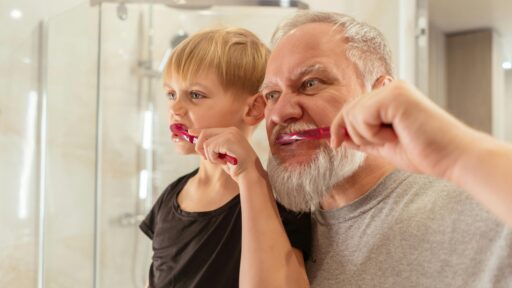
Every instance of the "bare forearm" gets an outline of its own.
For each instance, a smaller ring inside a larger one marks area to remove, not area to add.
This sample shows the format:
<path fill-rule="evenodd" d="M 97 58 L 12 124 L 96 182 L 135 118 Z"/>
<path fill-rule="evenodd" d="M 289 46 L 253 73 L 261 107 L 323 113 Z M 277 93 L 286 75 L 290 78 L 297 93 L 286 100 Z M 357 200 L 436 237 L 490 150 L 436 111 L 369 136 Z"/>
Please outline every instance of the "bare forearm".
<path fill-rule="evenodd" d="M 282 223 L 263 168 L 259 166 L 258 170 L 246 176 L 240 183 L 240 194 L 242 210 L 242 256 L 240 274 L 240 287 L 308 287 L 308 283 L 302 258 L 297 256 L 289 241 Z"/>
<path fill-rule="evenodd" d="M 510 226 L 512 226 L 512 146 L 499 141 L 483 133 L 472 131 L 468 138 L 466 151 L 457 162 L 453 169 L 447 178 L 462 187 L 471 194 L 487 208 Z"/>

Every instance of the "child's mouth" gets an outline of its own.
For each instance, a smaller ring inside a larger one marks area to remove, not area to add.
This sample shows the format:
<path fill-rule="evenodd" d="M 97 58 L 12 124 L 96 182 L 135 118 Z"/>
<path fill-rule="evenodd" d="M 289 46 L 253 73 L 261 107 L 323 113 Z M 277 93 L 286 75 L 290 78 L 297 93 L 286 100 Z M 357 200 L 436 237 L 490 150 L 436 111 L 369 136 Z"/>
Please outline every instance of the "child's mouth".
<path fill-rule="evenodd" d="M 198 140 L 198 137 L 190 134 L 189 135 L 187 127 L 184 124 L 180 123 L 175 123 L 170 125 L 170 129 L 173 134 L 173 136 L 176 135 L 176 138 L 174 138 L 175 143 L 176 142 L 182 141 L 186 141 L 193 144 L 196 144 Z M 229 163 L 233 165 L 237 165 L 238 161 L 235 157 L 225 154 L 218 154 L 220 159 L 224 159 Z"/>

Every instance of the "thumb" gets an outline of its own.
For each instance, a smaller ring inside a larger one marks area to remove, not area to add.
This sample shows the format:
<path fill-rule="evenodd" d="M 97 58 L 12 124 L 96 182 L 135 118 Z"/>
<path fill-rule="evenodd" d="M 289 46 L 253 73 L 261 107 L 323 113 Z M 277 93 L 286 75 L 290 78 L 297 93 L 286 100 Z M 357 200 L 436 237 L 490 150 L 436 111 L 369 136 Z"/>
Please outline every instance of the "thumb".
<path fill-rule="evenodd" d="M 193 136 L 198 136 L 200 134 L 201 130 L 202 129 L 192 128 L 188 130 L 188 133 Z"/>

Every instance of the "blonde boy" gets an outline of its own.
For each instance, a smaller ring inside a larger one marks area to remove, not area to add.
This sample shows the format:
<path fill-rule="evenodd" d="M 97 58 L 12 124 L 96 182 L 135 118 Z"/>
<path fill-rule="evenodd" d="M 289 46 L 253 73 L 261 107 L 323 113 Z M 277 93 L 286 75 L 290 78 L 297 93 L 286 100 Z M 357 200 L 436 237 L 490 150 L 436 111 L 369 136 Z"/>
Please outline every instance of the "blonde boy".
<path fill-rule="evenodd" d="M 154 255 L 149 274 L 149 287 L 238 287 L 242 246 L 242 226 L 239 187 L 227 170 L 227 165 L 219 165 L 210 159 L 201 156 L 199 168 L 171 183 L 163 192 L 144 221 L 140 224 L 140 228 L 153 242 Z M 179 123 L 194 131 L 222 129 L 233 132 L 241 138 L 240 145 L 246 145 L 255 127 L 263 118 L 265 102 L 258 90 L 264 77 L 269 51 L 261 41 L 250 31 L 239 28 L 219 28 L 200 32 L 187 39 L 177 47 L 167 64 L 164 81 L 169 101 L 169 124 Z M 309 215 L 291 213 L 280 207 L 279 212 L 292 246 L 302 251 L 307 251 L 309 244 Z M 197 146 L 182 139 L 179 135 L 171 134 L 172 139 L 180 153 L 194 155 L 210 155 L 201 150 L 202 145 Z M 240 163 L 237 169 L 243 169 L 245 163 Z"/>

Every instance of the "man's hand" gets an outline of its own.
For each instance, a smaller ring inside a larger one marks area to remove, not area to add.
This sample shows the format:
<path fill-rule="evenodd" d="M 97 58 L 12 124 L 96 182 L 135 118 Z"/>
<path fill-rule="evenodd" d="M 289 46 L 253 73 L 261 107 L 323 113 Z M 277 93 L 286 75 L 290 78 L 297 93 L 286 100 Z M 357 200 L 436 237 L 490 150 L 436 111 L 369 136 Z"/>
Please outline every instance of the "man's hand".
<path fill-rule="evenodd" d="M 346 104 L 337 116 L 331 126 L 331 145 L 335 148 L 343 145 L 369 153 L 384 157 L 400 168 L 414 172 L 425 173 L 447 178 L 450 170 L 464 155 L 466 150 L 471 148 L 470 134 L 471 130 L 437 106 L 412 86 L 402 81 L 394 81 L 390 84 L 370 93 L 356 98 L 351 102 Z M 347 129 L 351 139 L 343 139 L 343 126 Z"/>
<path fill-rule="evenodd" d="M 507 224 L 512 225 L 512 194 L 510 189 L 512 182 L 510 175 L 512 168 L 512 146 L 470 128 L 438 107 L 413 87 L 401 81 L 396 81 L 387 86 L 360 97 L 345 105 L 339 113 L 331 126 L 331 146 L 336 147 L 343 145 L 381 156 L 402 169 L 428 174 L 446 179 L 462 187 Z M 348 130 L 351 139 L 343 139 L 343 126 Z"/>

